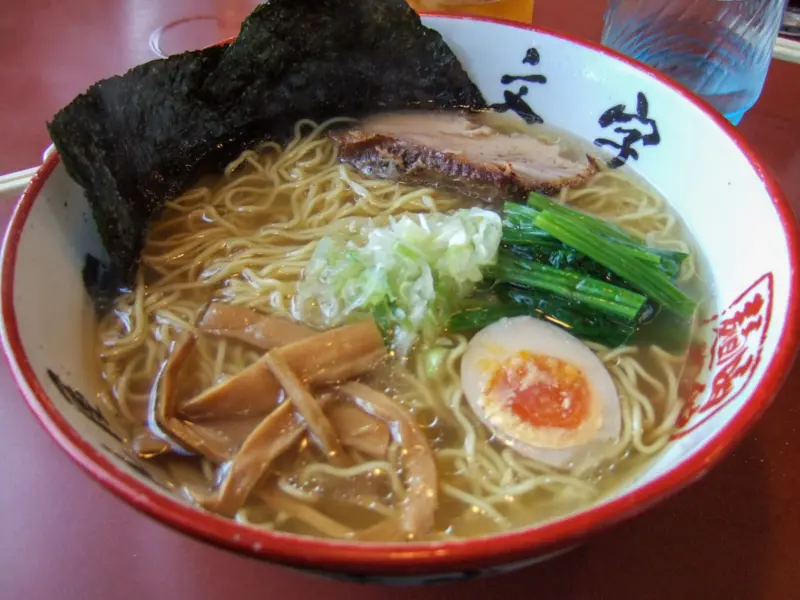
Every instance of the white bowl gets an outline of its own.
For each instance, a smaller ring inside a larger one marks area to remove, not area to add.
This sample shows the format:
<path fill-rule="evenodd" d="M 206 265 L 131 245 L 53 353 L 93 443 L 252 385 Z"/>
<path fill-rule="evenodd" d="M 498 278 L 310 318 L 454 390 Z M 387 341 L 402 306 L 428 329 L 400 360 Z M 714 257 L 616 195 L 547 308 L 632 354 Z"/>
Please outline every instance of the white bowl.
<path fill-rule="evenodd" d="M 414 582 L 510 569 L 541 559 L 614 522 L 633 515 L 703 475 L 740 438 L 769 403 L 790 367 L 798 339 L 798 238 L 791 210 L 772 175 L 735 130 L 709 107 L 659 74 L 597 46 L 531 28 L 469 18 L 427 17 L 427 23 L 442 33 L 488 100 L 503 105 L 525 102 L 546 122 L 587 139 L 621 144 L 630 127 L 640 131 L 628 164 L 661 192 L 680 214 L 710 265 L 707 284 L 715 289 L 719 314 L 704 327 L 709 349 L 705 356 L 704 386 L 698 389 L 672 442 L 648 470 L 593 507 L 535 527 L 494 537 L 457 542 L 365 545 L 295 537 L 252 529 L 194 508 L 162 486 L 152 466 L 125 459 L 116 430 L 95 405 L 97 383 L 88 334 L 93 313 L 80 276 L 85 254 L 100 252 L 99 238 L 81 189 L 67 175 L 56 154 L 49 157 L 30 184 L 13 217 L 4 245 L 2 264 L 3 343 L 15 377 L 28 404 L 55 441 L 93 477 L 136 508 L 176 528 L 216 544 L 276 562 L 330 573 L 384 581 L 407 577 Z M 522 81 L 518 76 L 545 75 L 546 83 Z"/>

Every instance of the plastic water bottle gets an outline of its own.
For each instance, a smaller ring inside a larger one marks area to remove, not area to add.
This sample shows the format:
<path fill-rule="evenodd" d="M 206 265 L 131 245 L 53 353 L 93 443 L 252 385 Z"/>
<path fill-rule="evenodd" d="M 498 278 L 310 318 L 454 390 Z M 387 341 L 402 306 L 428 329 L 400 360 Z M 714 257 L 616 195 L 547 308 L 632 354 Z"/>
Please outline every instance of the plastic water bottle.
<path fill-rule="evenodd" d="M 786 0 L 611 0 L 606 13 L 602 40 L 603 44 L 657 69 L 676 80 L 707 101 L 734 124 L 738 124 L 745 112 L 754 105 L 762 90 L 781 21 Z"/>

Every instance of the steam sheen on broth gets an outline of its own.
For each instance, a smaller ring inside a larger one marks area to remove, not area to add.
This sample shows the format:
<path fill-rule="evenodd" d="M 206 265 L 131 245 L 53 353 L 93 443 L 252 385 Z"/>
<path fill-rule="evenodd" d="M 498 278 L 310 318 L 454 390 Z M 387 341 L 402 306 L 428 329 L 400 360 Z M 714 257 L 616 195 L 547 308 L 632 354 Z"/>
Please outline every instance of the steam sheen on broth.
<path fill-rule="evenodd" d="M 264 362 L 265 349 L 310 339 L 322 328 L 317 308 L 298 300 L 298 286 L 320 240 L 326 236 L 357 236 L 362 228 L 380 226 L 409 213 L 431 215 L 477 206 L 478 201 L 455 193 L 369 177 L 338 160 L 336 147 L 324 132 L 336 123 L 297 122 L 294 139 L 283 148 L 273 143 L 243 154 L 220 177 L 210 178 L 167 205 L 149 231 L 135 289 L 119 298 L 113 311 L 99 323 L 97 351 L 100 371 L 118 416 L 129 426 L 131 451 L 162 466 L 186 499 L 258 527 L 321 537 L 378 541 L 410 539 L 439 540 L 490 534 L 539 523 L 595 502 L 667 445 L 683 404 L 678 391 L 686 356 L 661 349 L 658 340 L 639 341 L 612 348 L 586 341 L 614 381 L 621 418 L 619 436 L 588 460 L 561 469 L 526 456 L 502 441 L 475 413 L 465 397 L 460 368 L 473 332 L 442 331 L 431 341 L 416 343 L 406 357 L 391 350 L 365 369 L 355 364 L 366 349 L 344 349 L 352 340 L 331 341 L 354 364 L 341 389 L 333 382 L 314 383 L 312 375 L 288 381 L 311 358 L 276 354 L 278 362 Z M 617 226 L 655 248 L 689 253 L 676 280 L 681 288 L 700 295 L 697 254 L 665 200 L 627 173 L 601 169 L 580 187 L 562 189 L 557 200 Z M 559 147 L 563 156 L 585 157 L 587 145 L 556 129 L 513 125 L 517 130 Z M 308 328 L 277 331 L 258 315 L 279 317 Z M 274 402 L 264 401 L 262 383 L 274 375 L 279 383 Z M 235 319 L 239 333 L 218 335 L 226 327 L 202 325 L 216 319 Z M 313 398 L 298 403 L 295 383 L 307 385 Z M 508 130 L 512 121 L 486 116 L 491 127 Z M 183 429 L 179 440 L 164 429 L 164 422 Z M 203 452 L 187 447 L 186 439 L 203 440 Z M 249 383 L 235 378 L 249 367 L 254 374 Z M 253 466 L 267 455 L 272 459 L 264 472 Z M 367 329 L 358 334 L 365 348 L 372 348 Z M 179 350 L 183 355 L 177 369 L 170 364 Z M 432 523 L 424 525 L 427 507 L 432 509 Z M 201 399 L 210 390 L 220 390 L 208 401 Z M 265 376 L 251 365 L 264 363 Z M 246 489 L 236 502 L 236 486 Z"/>

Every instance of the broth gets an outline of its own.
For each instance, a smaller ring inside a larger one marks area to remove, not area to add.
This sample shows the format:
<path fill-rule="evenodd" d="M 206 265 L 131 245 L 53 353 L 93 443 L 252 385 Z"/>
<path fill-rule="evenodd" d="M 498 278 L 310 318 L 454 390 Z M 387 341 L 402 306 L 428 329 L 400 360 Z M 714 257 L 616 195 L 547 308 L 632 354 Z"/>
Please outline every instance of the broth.
<path fill-rule="evenodd" d="M 197 332 L 197 339 L 174 390 L 177 410 L 200 393 L 233 379 L 265 353 L 251 344 L 198 331 L 197 323 L 212 300 L 319 326 L 296 303 L 297 286 L 321 236 L 351 232 L 369 223 L 384 224 L 392 214 L 447 212 L 476 205 L 475 200 L 449 192 L 373 179 L 337 162 L 336 149 L 317 126 L 299 123 L 295 139 L 285 149 L 272 144 L 245 154 L 228 168 L 226 175 L 206 180 L 167 206 L 150 230 L 135 291 L 120 297 L 114 310 L 98 325 L 99 372 L 120 416 L 129 427 L 132 451 L 161 465 L 188 499 L 203 505 L 225 479 L 231 456 L 220 463 L 201 456 L 192 456 L 156 422 L 154 400 L 165 364 L 183 332 Z M 409 413 L 425 436 L 436 461 L 438 496 L 433 528 L 416 539 L 450 539 L 492 534 L 542 522 L 593 504 L 637 474 L 668 442 L 682 405 L 676 391 L 685 360 L 644 343 L 615 349 L 591 345 L 615 382 L 622 403 L 623 429 L 619 439 L 591 465 L 564 471 L 524 456 L 493 435 L 466 402 L 458 369 L 470 335 L 442 331 L 434 344 L 440 364 L 431 377 L 428 363 L 430 347 L 417 347 L 405 358 L 394 355 L 355 379 L 381 393 Z M 381 524 L 401 520 L 409 480 L 408 448 L 399 443 L 395 425 L 390 426 L 386 455 L 375 458 L 351 449 L 352 466 L 333 466 L 311 437 L 305 434 L 275 461 L 233 516 L 241 522 L 296 534 L 387 541 L 397 534 L 381 535 Z M 663 199 L 628 172 L 601 170 L 584 187 L 562 190 L 559 200 L 644 238 L 651 247 L 689 252 L 678 282 L 710 307 L 710 292 L 702 287 L 700 257 L 679 220 Z M 199 421 L 204 436 L 229 441 L 235 452 L 265 417 L 265 412 Z M 557 142 L 565 155 L 578 157 L 595 149 L 563 132 L 541 126 L 519 126 L 508 118 L 486 115 L 488 124 Z M 326 415 L 347 403 L 322 389 L 314 394 L 327 398 Z M 379 532 L 374 539 L 358 537 L 365 530 Z"/>

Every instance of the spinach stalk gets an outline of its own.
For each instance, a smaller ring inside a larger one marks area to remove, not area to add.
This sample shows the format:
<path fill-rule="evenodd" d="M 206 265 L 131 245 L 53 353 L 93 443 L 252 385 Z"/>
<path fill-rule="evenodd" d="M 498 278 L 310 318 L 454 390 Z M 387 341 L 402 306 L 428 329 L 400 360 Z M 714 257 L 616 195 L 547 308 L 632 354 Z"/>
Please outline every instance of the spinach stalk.
<path fill-rule="evenodd" d="M 635 255 L 619 250 L 628 247 L 605 237 L 586 227 L 582 217 L 548 209 L 536 215 L 534 224 L 561 241 L 611 270 L 626 281 L 630 285 L 656 302 L 682 316 L 690 316 L 698 304 L 673 284 L 665 273 L 640 260 Z"/>

